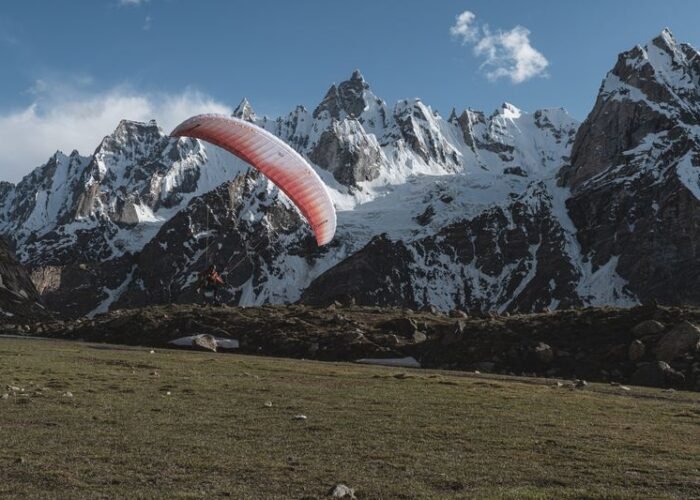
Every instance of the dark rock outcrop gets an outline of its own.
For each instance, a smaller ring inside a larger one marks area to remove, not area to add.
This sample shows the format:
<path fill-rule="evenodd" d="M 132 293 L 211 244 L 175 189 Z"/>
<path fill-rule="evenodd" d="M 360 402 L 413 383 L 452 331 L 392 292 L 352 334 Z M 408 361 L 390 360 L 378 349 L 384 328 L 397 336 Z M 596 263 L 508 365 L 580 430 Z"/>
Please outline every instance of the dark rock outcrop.
<path fill-rule="evenodd" d="M 35 321 L 39 319 L 48 319 L 50 315 L 41 303 L 40 297 L 28 273 L 16 259 L 12 251 L 5 241 L 0 238 L 0 325 L 10 323 L 29 321 Z"/>
<path fill-rule="evenodd" d="M 696 326 L 687 322 L 683 322 L 678 325 L 662 336 L 659 340 L 655 351 L 657 360 L 669 362 L 688 353 L 693 354 L 700 351 L 700 329 Z"/>
<path fill-rule="evenodd" d="M 391 241 L 386 235 L 380 235 L 372 240 L 361 250 L 312 282 L 305 291 L 302 300 L 306 303 L 317 305 L 328 305 L 336 301 L 346 302 L 350 299 L 360 305 L 399 305 L 413 308 L 416 302 L 410 284 L 410 272 L 409 267 L 412 257 L 403 243 Z"/>
<path fill-rule="evenodd" d="M 673 369 L 668 363 L 661 361 L 643 363 L 631 376 L 630 382 L 635 385 L 649 386 L 653 387 L 668 388 L 672 387 L 674 388 L 683 387 L 685 380 L 684 375 Z"/>

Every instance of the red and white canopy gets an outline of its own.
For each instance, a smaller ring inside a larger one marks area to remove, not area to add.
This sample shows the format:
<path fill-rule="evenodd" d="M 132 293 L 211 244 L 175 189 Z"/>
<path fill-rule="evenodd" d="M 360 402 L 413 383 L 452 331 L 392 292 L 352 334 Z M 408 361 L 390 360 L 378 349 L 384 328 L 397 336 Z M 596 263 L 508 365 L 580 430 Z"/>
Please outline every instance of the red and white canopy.
<path fill-rule="evenodd" d="M 319 246 L 325 245 L 332 240 L 336 229 L 336 214 L 332 201 L 323 181 L 303 157 L 281 139 L 253 124 L 230 116 L 211 114 L 204 114 L 189 118 L 175 128 L 170 136 L 185 136 L 201 139 L 221 147 L 247 162 L 260 171 L 287 195 L 299 209 L 311 226 Z"/>

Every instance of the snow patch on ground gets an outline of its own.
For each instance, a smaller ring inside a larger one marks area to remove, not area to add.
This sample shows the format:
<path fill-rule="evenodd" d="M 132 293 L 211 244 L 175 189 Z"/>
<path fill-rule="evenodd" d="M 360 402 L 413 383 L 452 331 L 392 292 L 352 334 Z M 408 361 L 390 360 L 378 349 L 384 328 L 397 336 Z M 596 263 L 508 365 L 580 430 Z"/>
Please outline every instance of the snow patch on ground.
<path fill-rule="evenodd" d="M 383 358 L 379 359 L 369 358 L 365 358 L 359 359 L 354 362 L 358 363 L 383 366 L 400 367 L 417 368 L 421 368 L 421 364 L 413 357 L 405 357 L 403 358 Z"/>
<path fill-rule="evenodd" d="M 91 319 L 97 315 L 108 312 L 111 305 L 118 300 L 128 287 L 133 277 L 136 267 L 134 266 L 123 282 L 118 287 L 114 289 L 103 288 L 103 291 L 107 296 L 100 304 L 85 316 Z"/>
<path fill-rule="evenodd" d="M 592 306 L 598 306 L 614 304 L 618 306 L 627 307 L 635 306 L 639 304 L 639 300 L 626 289 L 627 281 L 618 275 L 616 270 L 619 257 L 614 255 L 605 265 L 601 266 L 594 271 L 590 262 L 586 262 L 582 267 L 583 276 L 577 287 L 577 291 L 586 304 Z"/>
<path fill-rule="evenodd" d="M 239 349 L 239 340 L 212 336 L 216 346 L 225 349 Z M 173 345 L 190 347 L 196 345 L 195 342 L 202 335 L 196 335 L 190 336 L 183 337 L 169 341 L 168 343 Z"/>

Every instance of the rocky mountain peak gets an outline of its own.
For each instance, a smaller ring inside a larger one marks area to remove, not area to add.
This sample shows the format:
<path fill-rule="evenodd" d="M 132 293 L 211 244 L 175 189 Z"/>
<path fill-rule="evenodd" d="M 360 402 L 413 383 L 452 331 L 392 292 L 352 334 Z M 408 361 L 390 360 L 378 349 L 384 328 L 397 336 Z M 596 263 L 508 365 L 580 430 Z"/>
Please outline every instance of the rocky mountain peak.
<path fill-rule="evenodd" d="M 690 45 L 677 42 L 669 30 L 665 30 L 642 47 L 638 45 L 619 55 L 616 64 L 603 81 L 594 108 L 580 128 L 572 150 L 572 164 L 562 169 L 561 178 L 564 183 L 574 188 L 614 166 L 629 161 L 624 151 L 633 151 L 653 134 L 662 133 L 682 124 L 684 128 L 700 125 L 700 54 Z"/>
<path fill-rule="evenodd" d="M 449 115 L 447 120 L 449 123 L 456 124 L 458 121 L 458 116 L 455 107 L 452 107 Z"/>
<path fill-rule="evenodd" d="M 249 122 L 254 122 L 257 118 L 252 106 L 245 96 L 233 112 L 233 116 Z"/>
<path fill-rule="evenodd" d="M 563 108 L 547 108 L 534 111 L 533 116 L 535 125 L 541 128 L 547 128 L 558 129 L 565 133 L 571 133 L 572 135 L 571 139 L 573 140 L 573 135 L 579 126 L 581 124 L 574 118 Z"/>
<path fill-rule="evenodd" d="M 511 104 L 507 102 L 503 102 L 499 108 L 498 108 L 494 114 L 496 116 L 500 116 L 507 119 L 515 119 L 519 118 L 522 114 L 522 110 Z"/>
<path fill-rule="evenodd" d="M 660 34 L 652 40 L 647 46 L 653 45 L 662 50 L 672 57 L 678 57 L 680 50 L 679 52 L 678 44 L 675 38 L 671 32 L 668 28 L 664 28 Z"/>
<path fill-rule="evenodd" d="M 123 119 L 112 134 L 108 138 L 125 142 L 131 139 L 149 137 L 159 137 L 163 135 L 162 131 L 157 124 L 156 120 L 151 120 L 147 123 Z"/>
<path fill-rule="evenodd" d="M 89 175 L 96 179 L 101 179 L 111 170 L 113 174 L 126 168 L 133 162 L 151 157 L 156 150 L 162 150 L 169 141 L 154 119 L 147 123 L 126 120 L 122 120 L 113 133 L 105 137 L 94 152 L 92 166 Z"/>
<path fill-rule="evenodd" d="M 114 168 L 119 169 L 138 158 L 147 158 L 153 155 L 155 150 L 161 151 L 170 140 L 153 119 L 147 123 L 128 120 L 122 120 L 113 133 L 104 138 L 94 153 L 95 158 L 100 164 L 100 170 Z"/>
<path fill-rule="evenodd" d="M 322 116 L 324 112 L 330 117 L 339 120 L 349 117 L 359 117 L 367 106 L 369 100 L 376 97 L 369 91 L 370 87 L 362 75 L 359 70 L 355 70 L 352 74 L 349 80 L 344 81 L 337 85 L 333 84 L 329 89 L 319 106 L 314 110 L 313 117 L 317 119 Z"/>
<path fill-rule="evenodd" d="M 681 66 L 689 66 L 694 58 L 698 55 L 698 51 L 688 43 L 679 43 L 668 29 L 664 29 L 661 34 L 653 39 L 644 47 L 649 53 L 652 46 L 657 48 L 671 58 L 674 65 Z"/>
<path fill-rule="evenodd" d="M 669 30 L 665 29 L 656 37 L 643 46 L 637 46 L 619 55 L 617 63 L 604 80 L 601 91 L 612 98 L 670 104 L 677 108 L 687 108 L 683 112 L 687 112 L 688 105 L 697 109 L 698 95 L 698 82 L 700 78 L 700 53 L 691 45 L 677 42 Z M 666 115 L 673 110 L 662 110 Z"/>
<path fill-rule="evenodd" d="M 354 81 L 365 82 L 364 78 L 360 70 L 359 69 L 355 69 L 352 74 L 350 78 L 350 81 Z"/>

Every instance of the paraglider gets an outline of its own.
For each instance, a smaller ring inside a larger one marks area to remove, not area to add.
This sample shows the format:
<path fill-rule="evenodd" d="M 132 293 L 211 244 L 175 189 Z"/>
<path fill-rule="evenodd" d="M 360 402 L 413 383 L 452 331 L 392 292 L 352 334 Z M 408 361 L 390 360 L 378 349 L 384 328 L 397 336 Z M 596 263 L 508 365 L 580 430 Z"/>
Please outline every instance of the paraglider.
<path fill-rule="evenodd" d="M 177 137 L 185 136 L 201 139 L 216 145 L 239 157 L 261 172 L 291 199 L 309 223 L 313 231 L 318 245 L 322 246 L 332 241 L 336 228 L 336 213 L 330 196 L 323 182 L 318 175 L 302 156 L 276 136 L 251 123 L 230 116 L 211 114 L 204 114 L 189 118 L 176 127 L 170 135 Z"/>
<path fill-rule="evenodd" d="M 205 302 L 217 304 L 219 300 L 218 294 L 219 288 L 225 284 L 223 279 L 216 269 L 216 265 L 212 264 L 204 272 L 200 273 L 199 280 L 199 286 L 197 290 L 199 292 L 203 291 Z"/>

